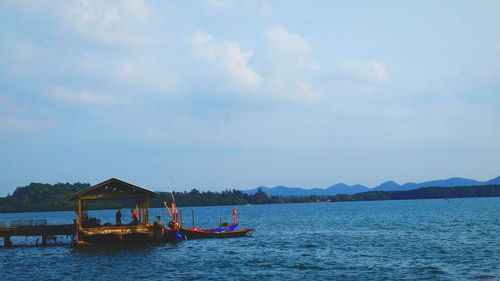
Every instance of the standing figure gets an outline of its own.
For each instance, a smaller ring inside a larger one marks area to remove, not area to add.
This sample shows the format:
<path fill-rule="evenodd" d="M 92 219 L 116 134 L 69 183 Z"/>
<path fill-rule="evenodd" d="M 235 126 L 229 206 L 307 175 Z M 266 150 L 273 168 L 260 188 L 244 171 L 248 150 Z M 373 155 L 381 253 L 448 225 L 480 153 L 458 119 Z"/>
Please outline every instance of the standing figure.
<path fill-rule="evenodd" d="M 116 220 L 116 224 L 117 226 L 121 226 L 121 220 L 122 214 L 120 209 L 117 210 L 119 211 L 117 211 L 115 216 Z"/>
<path fill-rule="evenodd" d="M 138 224 L 139 216 L 137 212 L 135 211 L 137 210 L 131 209 L 132 217 L 132 223 L 130 224 L 135 225 L 137 225 Z"/>

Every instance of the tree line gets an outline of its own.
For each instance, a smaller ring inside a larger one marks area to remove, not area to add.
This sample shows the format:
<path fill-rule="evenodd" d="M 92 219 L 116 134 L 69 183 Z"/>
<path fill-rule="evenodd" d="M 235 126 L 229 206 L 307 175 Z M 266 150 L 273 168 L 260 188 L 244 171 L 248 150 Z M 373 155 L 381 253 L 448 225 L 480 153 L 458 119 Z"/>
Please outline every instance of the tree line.
<path fill-rule="evenodd" d="M 65 199 L 71 195 L 91 186 L 89 183 L 58 183 L 53 185 L 49 184 L 31 183 L 30 185 L 16 188 L 13 194 L 5 197 L 0 197 L 0 212 L 23 212 L 46 211 L 54 211 L 75 210 L 76 206 L 76 202 Z M 262 204 L 277 203 L 281 201 L 276 197 L 270 197 L 264 192 L 260 190 L 254 194 L 247 194 L 238 190 L 225 190 L 221 192 L 201 191 L 194 189 L 188 192 L 173 192 L 178 207 L 197 206 L 228 205 Z M 129 200 L 98 200 L 87 202 L 86 209 L 111 209 L 129 207 L 134 204 Z M 172 203 L 172 194 L 169 192 L 158 192 L 160 196 L 150 198 L 150 207 L 154 208 L 163 207 L 163 202 Z"/>
<path fill-rule="evenodd" d="M 487 185 L 485 186 L 443 187 L 429 187 L 406 191 L 369 191 L 351 195 L 341 194 L 330 196 L 292 196 L 288 197 L 276 196 L 269 196 L 259 188 L 255 194 L 247 194 L 239 190 L 233 189 L 220 192 L 202 191 L 194 189 L 188 192 L 173 192 L 178 207 L 199 206 L 232 205 L 261 204 L 292 203 L 363 201 L 386 200 L 427 199 L 448 198 L 491 197 L 500 197 L 500 185 Z M 17 188 L 13 194 L 5 197 L 0 197 L 0 212 L 58 211 L 75 209 L 75 202 L 66 200 L 68 196 L 89 187 L 89 183 L 58 183 L 53 185 L 49 184 L 33 183 L 27 186 Z M 125 201 L 99 201 L 89 202 L 88 209 L 109 209 L 129 207 Z M 159 192 L 159 196 L 150 199 L 150 208 L 163 207 L 163 202 L 172 202 L 172 194 L 168 192 Z"/>

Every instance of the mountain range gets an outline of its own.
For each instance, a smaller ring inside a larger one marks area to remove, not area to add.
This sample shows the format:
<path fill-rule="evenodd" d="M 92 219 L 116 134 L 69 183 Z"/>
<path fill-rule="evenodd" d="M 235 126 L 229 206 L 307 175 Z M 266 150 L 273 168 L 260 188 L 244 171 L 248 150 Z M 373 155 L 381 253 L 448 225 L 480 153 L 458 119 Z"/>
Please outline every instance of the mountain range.
<path fill-rule="evenodd" d="M 387 181 L 379 185 L 372 188 L 359 184 L 349 185 L 343 183 L 339 183 L 326 188 L 306 188 L 281 186 L 271 187 L 261 186 L 253 189 L 243 190 L 244 193 L 250 194 L 254 194 L 260 189 L 271 196 L 302 196 L 317 195 L 322 196 L 326 195 L 347 194 L 352 194 L 370 191 L 392 191 L 401 190 L 403 191 L 416 189 L 424 187 L 445 187 L 468 186 L 491 185 L 500 185 L 500 176 L 490 180 L 482 182 L 477 180 L 464 178 L 454 177 L 446 179 L 436 180 L 417 183 L 409 182 L 401 185 L 393 181 Z"/>

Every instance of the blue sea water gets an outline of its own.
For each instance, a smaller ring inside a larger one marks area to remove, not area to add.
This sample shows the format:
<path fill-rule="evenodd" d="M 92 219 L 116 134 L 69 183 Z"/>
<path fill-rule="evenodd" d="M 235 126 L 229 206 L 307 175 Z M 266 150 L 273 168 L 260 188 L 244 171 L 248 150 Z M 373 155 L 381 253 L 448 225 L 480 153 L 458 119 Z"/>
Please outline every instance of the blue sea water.
<path fill-rule="evenodd" d="M 242 228 L 255 227 L 255 231 L 251 237 L 216 240 L 195 240 L 172 244 L 79 248 L 67 245 L 33 246 L 33 239 L 19 238 L 13 242 L 18 246 L 10 248 L 0 248 L 0 280 L 133 280 L 140 279 L 163 280 L 169 279 L 186 280 L 247 280 L 251 279 L 278 280 L 318 279 L 325 280 L 500 280 L 500 198 L 474 198 L 472 199 L 390 201 L 238 206 L 238 216 Z M 183 208 L 184 225 L 191 226 L 191 210 L 194 210 L 196 227 L 218 226 L 220 216 L 231 222 L 231 206 L 209 207 Z M 0 214 L 0 221 L 19 219 L 47 219 L 49 223 L 72 223 L 73 212 L 39 213 Z M 90 216 L 95 216 L 110 222 L 114 222 L 114 211 L 90 211 Z M 165 214 L 164 209 L 152 209 L 149 216 L 153 218 L 156 213 Z M 124 220 L 128 219 L 128 211 L 124 209 Z"/>

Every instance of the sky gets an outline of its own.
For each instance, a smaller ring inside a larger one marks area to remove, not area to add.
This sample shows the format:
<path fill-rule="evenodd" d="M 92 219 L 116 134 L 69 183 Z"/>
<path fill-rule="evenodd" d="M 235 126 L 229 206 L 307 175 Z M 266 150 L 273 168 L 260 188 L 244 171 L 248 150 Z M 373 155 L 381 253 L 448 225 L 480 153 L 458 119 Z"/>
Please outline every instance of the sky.
<path fill-rule="evenodd" d="M 500 1 L 244 1 L 219 0 L 197 1 L 48 1 L 0 0 L 0 196 L 32 182 L 88 182 L 92 184 L 116 177 L 153 190 L 167 191 L 169 184 L 177 191 L 193 189 L 219 191 L 229 188 L 244 189 L 265 186 L 327 187 L 340 182 L 373 186 L 388 180 L 404 183 L 446 178 L 457 176 L 489 181 L 500 173 Z"/>

